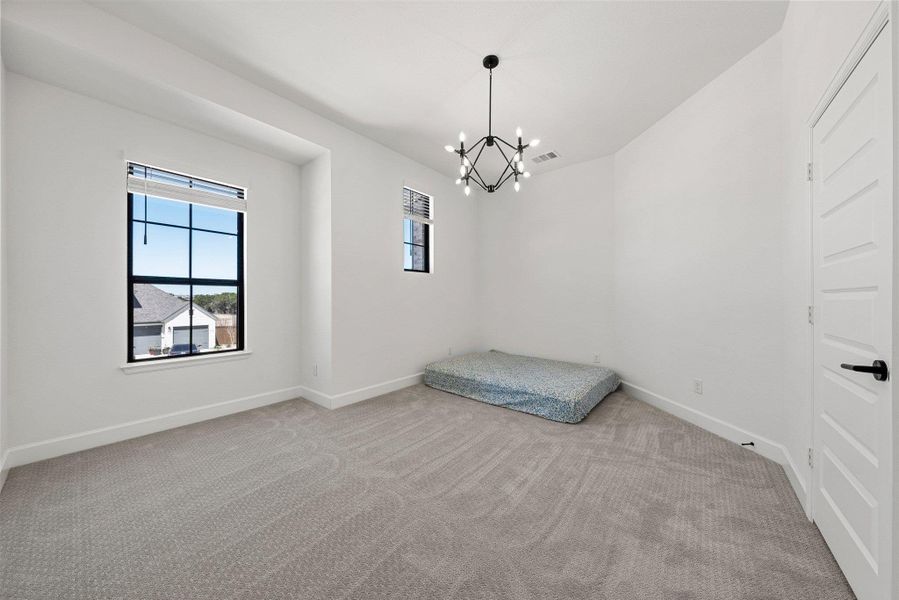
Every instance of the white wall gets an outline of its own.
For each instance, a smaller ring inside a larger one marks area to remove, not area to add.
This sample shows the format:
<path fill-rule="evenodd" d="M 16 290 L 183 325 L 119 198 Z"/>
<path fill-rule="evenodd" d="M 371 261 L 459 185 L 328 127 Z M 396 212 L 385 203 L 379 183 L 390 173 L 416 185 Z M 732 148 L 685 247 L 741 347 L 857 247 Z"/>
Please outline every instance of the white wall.
<path fill-rule="evenodd" d="M 612 363 L 624 379 L 654 393 L 754 433 L 779 441 L 787 435 L 782 426 L 781 241 L 780 220 L 782 153 L 780 102 L 780 38 L 775 35 L 615 154 L 614 293 L 615 352 Z M 693 378 L 703 379 L 704 395 L 693 394 Z"/>
<path fill-rule="evenodd" d="M 7 143 L 17 151 L 6 154 L 7 218 L 16 225 L 7 231 L 7 245 L 15 260 L 8 261 L 8 334 L 9 420 L 9 446 L 19 446 L 227 401 L 287 389 L 297 396 L 300 322 L 296 299 L 301 298 L 300 278 L 281 276 L 284 270 L 299 271 L 300 174 L 299 167 L 11 73 L 6 80 Z M 250 189 L 247 234 L 247 340 L 253 354 L 245 360 L 170 370 L 125 374 L 120 368 L 126 358 L 126 242 L 125 157 L 241 185 Z"/>
<path fill-rule="evenodd" d="M 611 310 L 613 235 L 613 159 L 607 157 L 551 172 L 525 181 L 517 194 L 507 187 L 492 195 L 481 194 L 478 200 L 478 230 L 480 319 L 483 345 L 488 348 L 578 362 L 592 362 L 596 353 L 605 361 L 612 356 Z"/>
<path fill-rule="evenodd" d="M 301 267 L 299 271 L 304 297 L 300 305 L 301 315 L 302 341 L 300 349 L 300 361 L 296 366 L 306 387 L 323 391 L 325 382 L 331 382 L 332 346 L 331 342 L 332 326 L 331 187 L 331 155 L 327 153 L 302 166 L 301 170 L 303 199 L 301 219 L 299 225 L 303 242 L 300 258 Z M 317 401 L 327 404 L 328 398 L 320 397 Z"/>
<path fill-rule="evenodd" d="M 333 366 L 334 391 L 339 394 L 398 378 L 411 384 L 427 363 L 445 356 L 451 346 L 458 353 L 475 348 L 476 328 L 476 197 L 466 197 L 450 178 L 393 153 L 384 153 L 380 147 L 370 145 L 358 148 L 355 162 L 333 166 L 332 183 L 339 181 L 352 191 L 332 200 Z M 429 274 L 403 272 L 402 215 L 402 191 L 404 184 L 433 196 L 432 270 Z"/>

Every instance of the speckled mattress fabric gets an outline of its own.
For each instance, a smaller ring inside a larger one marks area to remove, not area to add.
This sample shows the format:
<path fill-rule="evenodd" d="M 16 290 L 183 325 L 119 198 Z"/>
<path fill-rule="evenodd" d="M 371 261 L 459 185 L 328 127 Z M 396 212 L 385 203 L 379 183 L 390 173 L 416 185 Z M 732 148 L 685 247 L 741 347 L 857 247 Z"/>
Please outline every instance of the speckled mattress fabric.
<path fill-rule="evenodd" d="M 565 423 L 578 423 L 604 398 L 619 386 L 620 378 L 608 368 L 516 355 L 493 350 L 484 353 L 472 353 L 439 361 L 428 365 L 425 370 L 424 381 L 428 386 L 462 396 Z"/>

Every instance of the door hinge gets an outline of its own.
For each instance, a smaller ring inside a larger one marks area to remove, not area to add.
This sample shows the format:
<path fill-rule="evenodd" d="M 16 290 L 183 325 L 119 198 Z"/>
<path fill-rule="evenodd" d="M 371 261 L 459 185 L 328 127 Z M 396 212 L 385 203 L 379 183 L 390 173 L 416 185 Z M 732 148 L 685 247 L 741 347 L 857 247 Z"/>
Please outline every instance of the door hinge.
<path fill-rule="evenodd" d="M 808 164 L 807 162 L 807 181 L 813 181 L 813 163 L 809 162 Z"/>
<path fill-rule="evenodd" d="M 812 305 L 807 306 L 808 311 L 808 315 L 807 316 L 809 325 L 810 324 L 814 324 L 814 306 Z"/>
<path fill-rule="evenodd" d="M 808 465 L 810 468 L 814 468 L 814 452 L 812 448 L 808 448 Z"/>

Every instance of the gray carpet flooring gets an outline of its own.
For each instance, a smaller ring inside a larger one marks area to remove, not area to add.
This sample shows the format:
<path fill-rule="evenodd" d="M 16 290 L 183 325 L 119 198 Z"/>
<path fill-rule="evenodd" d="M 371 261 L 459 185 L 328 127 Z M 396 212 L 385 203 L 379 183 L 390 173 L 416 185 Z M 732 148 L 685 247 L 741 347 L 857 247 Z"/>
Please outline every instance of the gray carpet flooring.
<path fill-rule="evenodd" d="M 816 528 L 806 520 L 780 466 L 621 393 L 612 394 L 579 425 L 560 424 L 416 386 L 332 412 L 300 399 L 13 469 L 0 497 L 0 596 L 19 600 L 84 598 L 187 599 L 439 599 L 763 599 L 820 600 L 853 598 L 851 592 Z"/>

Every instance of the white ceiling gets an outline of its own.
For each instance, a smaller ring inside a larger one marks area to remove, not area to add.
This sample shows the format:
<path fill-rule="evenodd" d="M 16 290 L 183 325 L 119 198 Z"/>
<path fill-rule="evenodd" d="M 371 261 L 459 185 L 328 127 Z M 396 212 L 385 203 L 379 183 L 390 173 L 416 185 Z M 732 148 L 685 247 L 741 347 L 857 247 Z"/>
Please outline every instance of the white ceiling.
<path fill-rule="evenodd" d="M 539 172 L 613 153 L 781 28 L 787 4 L 779 1 L 546 3 L 460 2 L 385 3 L 379 2 L 218 2 L 134 0 L 129 2 L 99 1 L 92 4 L 238 75 L 421 162 L 451 174 L 456 165 L 442 147 L 455 141 L 461 128 L 471 140 L 486 134 L 488 76 L 480 62 L 485 54 L 496 53 L 502 62 L 494 72 L 494 132 L 510 140 L 519 124 L 527 137 L 541 137 L 540 152 L 555 150 L 562 158 L 530 169 Z"/>

